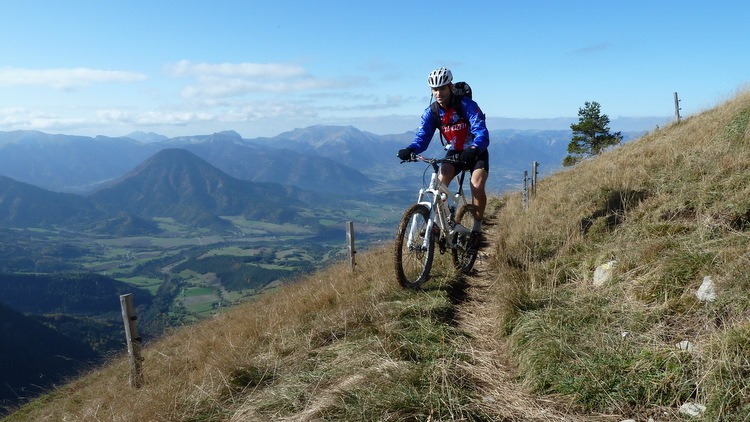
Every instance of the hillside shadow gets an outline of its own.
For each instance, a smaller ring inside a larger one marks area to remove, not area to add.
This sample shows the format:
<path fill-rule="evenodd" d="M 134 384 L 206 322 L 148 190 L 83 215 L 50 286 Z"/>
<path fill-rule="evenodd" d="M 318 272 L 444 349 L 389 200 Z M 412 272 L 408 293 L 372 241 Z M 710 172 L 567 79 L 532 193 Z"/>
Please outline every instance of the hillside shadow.
<path fill-rule="evenodd" d="M 468 289 L 469 285 L 464 275 L 458 275 L 454 280 L 446 284 L 436 285 L 433 284 L 421 289 L 424 291 L 439 292 L 444 293 L 449 301 L 449 306 L 442 307 L 435 315 L 436 319 L 447 325 L 454 327 L 458 325 L 458 308 L 468 300 Z"/>
<path fill-rule="evenodd" d="M 476 261 L 474 267 L 466 274 L 458 274 L 453 281 L 442 288 L 446 293 L 452 307 L 447 310 L 443 316 L 443 321 L 450 326 L 458 326 L 458 309 L 469 300 L 476 300 L 469 297 L 468 290 L 470 286 L 468 282 L 468 277 L 477 275 L 478 272 L 477 267 L 478 263 Z M 482 251 L 490 247 L 490 243 L 487 234 L 488 228 L 495 225 L 494 216 L 487 216 L 483 223 L 484 229 L 481 237 L 479 250 Z"/>
<path fill-rule="evenodd" d="M 470 298 L 468 291 L 470 286 L 468 282 L 468 276 L 477 276 L 478 272 L 477 266 L 479 262 L 475 262 L 474 267 L 466 274 L 458 274 L 456 278 L 444 288 L 451 305 L 450 311 L 446 313 L 444 322 L 452 326 L 458 325 L 457 316 L 459 307 L 471 300 L 474 301 L 478 299 Z M 483 223 L 483 232 L 481 237 L 479 251 L 486 251 L 490 246 L 490 241 L 488 236 L 489 228 L 496 225 L 495 218 L 496 214 L 490 212 L 490 216 L 486 214 Z"/>
<path fill-rule="evenodd" d="M 609 195 L 603 207 L 587 217 L 580 220 L 580 230 L 585 236 L 597 220 L 604 219 L 603 224 L 607 230 L 612 230 L 624 221 L 624 213 L 633 208 L 649 196 L 648 191 L 639 191 L 627 189 L 625 190 L 613 190 Z"/>

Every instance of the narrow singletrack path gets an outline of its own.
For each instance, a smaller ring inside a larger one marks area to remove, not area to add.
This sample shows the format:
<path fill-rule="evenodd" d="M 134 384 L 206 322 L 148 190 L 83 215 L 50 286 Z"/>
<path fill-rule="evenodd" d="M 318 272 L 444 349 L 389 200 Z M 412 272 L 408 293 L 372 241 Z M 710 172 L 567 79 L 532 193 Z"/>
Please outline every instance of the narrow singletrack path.
<path fill-rule="evenodd" d="M 465 278 L 465 282 L 460 282 L 462 298 L 455 301 L 457 326 L 471 335 L 471 344 L 465 352 L 471 358 L 463 369 L 479 389 L 483 407 L 488 413 L 496 415 L 500 421 L 573 422 L 620 421 L 626 418 L 614 415 L 582 415 L 575 412 L 572 405 L 564 399 L 553 397 L 540 397 L 531 393 L 517 380 L 516 373 L 506 352 L 506 348 L 501 335 L 501 323 L 496 316 L 502 313 L 500 307 L 508 305 L 487 298 L 498 297 L 495 290 L 503 288 L 502 282 L 492 268 L 495 250 L 491 243 L 496 237 L 492 216 L 493 212 L 488 208 L 488 214 L 483 227 L 484 232 L 483 243 L 473 272 Z"/>

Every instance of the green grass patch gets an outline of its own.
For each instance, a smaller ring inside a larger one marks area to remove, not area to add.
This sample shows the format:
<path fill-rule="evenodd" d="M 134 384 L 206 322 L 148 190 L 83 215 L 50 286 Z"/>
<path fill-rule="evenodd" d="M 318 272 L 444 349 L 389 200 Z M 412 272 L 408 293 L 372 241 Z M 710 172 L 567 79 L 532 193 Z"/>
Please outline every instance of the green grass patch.
<path fill-rule="evenodd" d="M 707 361 L 707 375 L 704 379 L 703 390 L 707 392 L 707 409 L 706 420 L 739 421 L 746 421 L 750 412 L 750 323 L 745 323 L 718 336 L 707 348 L 707 352 L 711 359 Z"/>
<path fill-rule="evenodd" d="M 522 377 L 537 392 L 547 394 L 553 393 L 570 395 L 584 408 L 593 411 L 605 411 L 612 408 L 652 406 L 674 406 L 690 399 L 696 390 L 696 376 L 698 372 L 698 362 L 690 353 L 679 350 L 672 344 L 654 344 L 644 340 L 644 330 L 650 325 L 649 314 L 633 309 L 624 309 L 619 295 L 614 289 L 605 293 L 600 291 L 596 294 L 582 294 L 578 291 L 559 297 L 554 306 L 548 306 L 526 311 L 516 324 L 510 336 L 513 353 L 517 356 Z"/>
<path fill-rule="evenodd" d="M 216 308 L 214 305 L 215 302 L 204 302 L 199 304 L 188 306 L 186 307 L 189 311 L 199 315 L 204 314 L 216 312 Z"/>
<path fill-rule="evenodd" d="M 199 287 L 192 287 L 184 289 L 184 296 L 188 296 L 211 295 L 215 293 L 216 290 L 211 288 Z"/>
<path fill-rule="evenodd" d="M 203 255 L 204 257 L 209 256 L 227 255 L 232 256 L 251 256 L 255 254 L 258 250 L 244 246 L 236 245 L 222 247 L 210 250 Z"/>
<path fill-rule="evenodd" d="M 371 382 L 364 382 L 347 391 L 342 400 L 323 414 L 324 419 L 339 420 L 456 420 L 475 421 L 492 420 L 478 406 L 474 388 L 460 368 L 470 357 L 461 352 L 459 346 L 469 339 L 454 326 L 451 319 L 454 307 L 448 296 L 450 280 L 442 279 L 435 282 L 424 291 L 399 290 L 380 304 L 378 310 L 382 313 L 382 320 L 389 322 L 371 327 L 389 358 L 401 363 L 384 377 L 375 373 Z"/>
<path fill-rule="evenodd" d="M 141 288 L 148 290 L 152 295 L 155 295 L 158 288 L 161 284 L 163 282 L 159 279 L 144 277 L 126 277 L 124 278 L 118 278 L 118 280 L 135 286 Z"/>

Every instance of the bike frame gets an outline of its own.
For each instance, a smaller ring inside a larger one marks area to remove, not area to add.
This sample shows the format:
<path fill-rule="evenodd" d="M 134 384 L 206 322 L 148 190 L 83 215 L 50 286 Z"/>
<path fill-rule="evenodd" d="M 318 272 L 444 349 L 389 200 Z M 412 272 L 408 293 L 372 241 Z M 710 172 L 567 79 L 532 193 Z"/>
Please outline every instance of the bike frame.
<path fill-rule="evenodd" d="M 444 159 L 431 159 L 416 155 L 416 158 L 431 165 L 433 169 L 429 185 L 425 188 L 420 189 L 417 202 L 430 210 L 430 216 L 427 223 L 423 244 L 419 245 L 421 249 L 427 250 L 434 231 L 434 227 L 438 227 L 439 231 L 446 234 L 446 239 L 452 239 L 455 233 L 471 234 L 471 230 L 453 221 L 454 213 L 468 203 L 463 193 L 463 181 L 466 173 L 462 170 L 458 176 L 458 190 L 454 193 L 438 179 L 439 169 L 439 164 L 456 162 L 454 160 Z M 413 250 L 416 224 L 412 224 L 410 233 L 408 235 L 407 246 Z M 454 206 L 452 213 L 448 198 Z M 448 247 L 455 248 L 457 244 L 451 243 Z M 414 223 L 419 216 L 414 216 Z"/>

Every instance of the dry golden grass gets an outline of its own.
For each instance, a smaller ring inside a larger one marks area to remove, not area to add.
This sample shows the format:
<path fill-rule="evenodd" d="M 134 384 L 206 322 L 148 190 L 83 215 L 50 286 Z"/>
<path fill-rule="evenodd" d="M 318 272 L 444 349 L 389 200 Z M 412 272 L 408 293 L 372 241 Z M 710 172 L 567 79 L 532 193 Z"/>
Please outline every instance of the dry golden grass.
<path fill-rule="evenodd" d="M 353 275 L 340 263 L 216 319 L 180 329 L 143 349 L 146 385 L 137 391 L 128 388 L 128 362 L 119 358 L 9 416 L 10 421 L 136 421 L 347 420 L 620 420 L 626 418 L 670 420 L 684 401 L 697 401 L 709 407 L 703 420 L 740 420 L 750 412 L 750 297 L 750 93 L 741 93 L 727 103 L 664 128 L 540 181 L 528 211 L 522 211 L 520 193 L 492 199 L 489 246 L 478 276 L 468 279 L 469 288 L 442 258 L 434 267 L 435 279 L 425 291 L 403 291 L 394 280 L 390 247 L 358 254 L 358 270 Z M 699 303 L 693 294 L 707 274 L 717 282 L 720 297 L 713 303 Z M 603 286 L 592 286 L 592 274 L 597 265 L 615 259 L 615 277 Z M 699 347 L 688 352 L 674 346 L 685 339 Z"/>
<path fill-rule="evenodd" d="M 446 256 L 440 256 L 433 271 L 435 279 L 425 291 L 404 290 L 396 283 L 391 246 L 358 254 L 357 271 L 352 274 L 343 262 L 284 287 L 279 291 L 210 320 L 176 330 L 166 337 L 143 348 L 145 386 L 135 391 L 128 386 L 129 365 L 122 357 L 30 404 L 7 418 L 11 421 L 178 421 L 317 420 L 322 417 L 343 420 L 445 420 L 447 414 L 470 419 L 487 412 L 472 404 L 474 391 L 464 383 L 458 363 L 467 359 L 458 349 L 469 340 L 452 327 L 448 284 L 457 277 Z"/>
<path fill-rule="evenodd" d="M 351 275 L 344 264 L 338 264 L 324 272 L 285 287 L 278 292 L 219 316 L 212 320 L 178 329 L 172 334 L 143 348 L 145 386 L 137 391 L 128 387 L 129 365 L 124 357 L 58 390 L 15 415 L 11 420 L 57 421 L 66 420 L 89 421 L 153 421 L 190 420 L 195 414 L 231 414 L 234 401 L 242 402 L 250 387 L 236 384 L 245 376 L 249 384 L 273 378 L 300 363 L 290 361 L 305 359 L 307 352 L 346 333 L 347 327 L 357 325 L 373 311 L 373 304 L 384 292 L 397 287 L 385 274 L 390 273 L 390 258 L 385 250 L 360 256 L 360 267 L 367 270 Z"/>
<path fill-rule="evenodd" d="M 727 352 L 714 346 L 747 330 L 750 303 L 747 298 L 749 253 L 750 200 L 750 93 L 739 93 L 736 98 L 712 110 L 665 127 L 541 181 L 527 213 L 522 210 L 519 194 L 507 196 L 507 205 L 496 215 L 498 232 L 494 266 L 499 283 L 507 286 L 493 299 L 506 305 L 498 316 L 509 336 L 511 350 L 528 385 L 539 392 L 572 394 L 587 409 L 646 415 L 674 414 L 675 407 L 688 399 L 708 404 L 707 420 L 716 420 L 750 410 L 750 381 L 737 382 L 732 387 L 741 391 L 729 402 L 715 393 L 723 388 L 715 369 L 721 367 L 735 382 L 747 370 L 746 362 L 727 367 L 723 362 Z M 711 275 L 722 291 L 716 303 L 701 304 L 694 295 L 704 276 Z M 610 260 L 618 261 L 614 280 L 596 289 L 592 284 L 593 269 Z M 714 352 L 679 353 L 673 345 L 684 340 L 711 348 Z M 672 385 L 654 381 L 660 377 L 674 377 Z M 586 379 L 581 385 L 571 377 Z M 635 360 L 623 353 L 639 356 Z"/>

